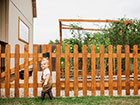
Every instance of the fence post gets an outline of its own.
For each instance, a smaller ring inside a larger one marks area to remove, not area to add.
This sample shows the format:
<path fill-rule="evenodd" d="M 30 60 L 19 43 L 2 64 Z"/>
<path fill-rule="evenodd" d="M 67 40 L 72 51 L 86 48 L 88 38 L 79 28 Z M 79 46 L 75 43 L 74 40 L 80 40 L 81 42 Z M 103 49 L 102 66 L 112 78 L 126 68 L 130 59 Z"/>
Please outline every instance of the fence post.
<path fill-rule="evenodd" d="M 138 95 L 138 49 L 137 45 L 135 45 L 133 46 L 134 54 L 134 95 Z"/>
<path fill-rule="evenodd" d="M 15 46 L 15 97 L 19 97 L 19 68 L 20 54 L 20 47 L 17 43 Z"/>
<path fill-rule="evenodd" d="M 56 45 L 56 96 L 60 96 L 61 85 L 60 80 L 60 63 L 61 53 L 61 49 L 60 45 Z"/>
<path fill-rule="evenodd" d="M 37 76 L 38 68 L 38 45 L 33 45 L 33 93 L 34 97 L 37 97 L 37 86 L 38 88 L 37 82 L 38 74 Z"/>
<path fill-rule="evenodd" d="M 5 94 L 8 99 L 10 95 L 10 46 L 8 43 L 6 46 L 5 59 L 6 59 L 5 66 Z"/>
<path fill-rule="evenodd" d="M 29 66 L 28 62 L 29 58 L 29 47 L 30 46 L 26 45 L 24 47 L 24 97 L 28 97 L 29 93 L 29 83 L 28 85 L 29 79 Z"/>
<path fill-rule="evenodd" d="M 109 67 L 109 72 L 108 70 L 109 74 L 109 95 L 112 96 L 113 94 L 113 84 L 112 86 L 113 80 L 113 58 L 112 45 L 109 45 L 108 50 L 108 59 L 109 59 L 108 63 Z"/>
<path fill-rule="evenodd" d="M 122 93 L 122 86 L 121 73 L 121 45 L 117 45 L 117 83 L 118 95 L 121 95 Z"/>
<path fill-rule="evenodd" d="M 83 95 L 86 96 L 87 96 L 87 46 L 85 45 L 83 45 L 83 48 L 82 53 L 83 51 L 82 55 L 83 59 L 82 58 L 83 63 L 82 67 L 83 71 L 82 73 L 83 77 Z"/>
<path fill-rule="evenodd" d="M 100 47 L 100 88 L 101 96 L 104 96 L 104 76 L 105 72 L 104 65 L 104 46 L 102 44 Z"/>
<path fill-rule="evenodd" d="M 130 74 L 130 64 L 129 51 L 129 46 L 127 44 L 125 47 L 125 71 L 126 79 L 126 83 L 125 81 L 126 87 L 125 86 L 126 90 L 126 95 L 130 95 L 130 76 L 129 78 Z"/>
<path fill-rule="evenodd" d="M 78 84 L 79 86 L 78 79 L 78 46 L 76 45 L 74 45 L 74 96 L 78 96 Z"/>
<path fill-rule="evenodd" d="M 91 50 L 91 78 L 92 76 L 91 80 L 91 84 L 92 96 L 95 96 L 96 94 L 96 49 L 95 45 L 92 45 Z"/>
<path fill-rule="evenodd" d="M 69 96 L 69 90 L 70 86 L 69 79 L 69 45 L 65 45 L 65 96 Z"/>

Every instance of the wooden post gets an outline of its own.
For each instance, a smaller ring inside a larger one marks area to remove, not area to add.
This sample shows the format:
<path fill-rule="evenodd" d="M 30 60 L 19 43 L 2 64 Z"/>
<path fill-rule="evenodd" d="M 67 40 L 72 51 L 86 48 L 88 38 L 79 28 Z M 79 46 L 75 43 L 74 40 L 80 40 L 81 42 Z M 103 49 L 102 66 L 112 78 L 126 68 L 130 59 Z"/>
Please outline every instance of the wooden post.
<path fill-rule="evenodd" d="M 92 96 L 95 96 L 96 94 L 96 46 L 94 45 L 92 45 L 91 50 L 91 78 L 92 76 L 91 80 L 92 78 L 91 82 L 91 86 Z"/>
<path fill-rule="evenodd" d="M 83 51 L 82 49 L 83 54 L 82 52 L 83 61 L 82 59 L 83 63 L 82 68 L 83 70 L 83 74 L 82 72 L 83 78 L 83 95 L 86 96 L 87 96 L 87 46 L 85 45 L 83 45 Z"/>
<path fill-rule="evenodd" d="M 38 85 L 37 87 L 37 82 L 38 74 L 37 76 L 38 68 L 38 45 L 33 45 L 33 93 L 34 97 L 37 97 L 37 89 Z"/>
<path fill-rule="evenodd" d="M 126 87 L 126 95 L 130 95 L 130 76 L 129 78 L 130 74 L 130 64 L 129 51 L 129 46 L 127 44 L 125 47 L 125 70 L 126 80 L 126 84 L 125 82 L 126 86 L 125 89 Z"/>
<path fill-rule="evenodd" d="M 122 86 L 121 73 L 121 45 L 117 45 L 117 83 L 118 95 L 120 96 L 122 93 Z"/>
<path fill-rule="evenodd" d="M 61 21 L 59 21 L 59 25 L 60 37 L 60 45 L 62 45 L 62 25 Z"/>
<path fill-rule="evenodd" d="M 6 59 L 5 66 L 5 94 L 8 99 L 10 95 L 10 46 L 8 43 L 6 46 L 5 59 Z"/>
<path fill-rule="evenodd" d="M 65 48 L 65 96 L 69 96 L 69 90 L 70 86 L 69 79 L 69 45 L 66 45 Z"/>
<path fill-rule="evenodd" d="M 24 97 L 28 97 L 29 93 L 29 84 L 28 86 L 29 78 L 29 66 L 28 62 L 29 58 L 29 47 L 30 46 L 26 45 L 24 47 Z"/>
<path fill-rule="evenodd" d="M 108 55 L 109 63 L 108 61 L 109 69 L 109 95 L 112 96 L 113 94 L 113 84 L 112 86 L 113 80 L 113 54 L 112 45 L 109 45 L 108 50 Z"/>
<path fill-rule="evenodd" d="M 61 49 L 60 45 L 56 45 L 56 96 L 60 96 L 61 85 L 60 80 L 60 59 L 61 53 Z"/>
<path fill-rule="evenodd" d="M 74 45 L 74 96 L 78 96 L 78 46 L 76 45 Z"/>
<path fill-rule="evenodd" d="M 15 97 L 19 97 L 19 68 L 20 54 L 20 47 L 17 43 L 16 45 L 15 48 Z"/>
<path fill-rule="evenodd" d="M 101 96 L 104 96 L 104 76 L 105 72 L 104 65 L 104 46 L 102 44 L 100 47 L 100 88 Z"/>
<path fill-rule="evenodd" d="M 134 95 L 138 95 L 138 49 L 137 45 L 135 45 L 133 46 L 134 54 Z"/>

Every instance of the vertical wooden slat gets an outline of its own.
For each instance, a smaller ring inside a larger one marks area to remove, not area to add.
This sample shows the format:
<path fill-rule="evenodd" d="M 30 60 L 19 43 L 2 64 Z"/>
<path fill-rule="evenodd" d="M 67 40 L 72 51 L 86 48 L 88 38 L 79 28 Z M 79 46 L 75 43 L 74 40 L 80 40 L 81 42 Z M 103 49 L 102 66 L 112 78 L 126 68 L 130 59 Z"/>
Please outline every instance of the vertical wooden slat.
<path fill-rule="evenodd" d="M 46 44 L 42 45 L 42 53 L 46 53 L 48 50 L 48 45 L 44 45 Z"/>
<path fill-rule="evenodd" d="M 78 46 L 76 45 L 74 45 L 74 96 L 78 96 Z"/>
<path fill-rule="evenodd" d="M 117 45 L 117 83 L 118 95 L 121 95 L 122 93 L 122 86 L 121 73 L 121 45 Z"/>
<path fill-rule="evenodd" d="M 0 46 L 0 79 L 1 77 L 1 44 Z M 1 96 L 1 81 L 0 83 L 0 98 Z"/>
<path fill-rule="evenodd" d="M 56 96 L 60 96 L 60 91 L 61 87 L 60 80 L 60 59 L 61 53 L 61 49 L 60 45 L 56 45 Z"/>
<path fill-rule="evenodd" d="M 102 44 L 100 47 L 100 88 L 101 96 L 104 96 L 104 76 L 105 72 L 104 65 L 104 46 Z"/>
<path fill-rule="evenodd" d="M 125 70 L 126 80 L 125 84 L 126 82 L 126 88 L 125 86 L 126 90 L 126 95 L 130 95 L 130 76 L 129 78 L 130 74 L 130 65 L 129 52 L 129 46 L 127 44 L 125 47 Z"/>
<path fill-rule="evenodd" d="M 83 60 L 82 70 L 83 68 L 83 74 L 82 72 L 83 78 L 83 96 L 87 96 L 87 46 L 85 45 L 83 45 L 83 51 L 82 49 L 83 53 L 82 55 L 83 59 L 82 62 Z"/>
<path fill-rule="evenodd" d="M 65 96 L 69 96 L 69 90 L 70 86 L 68 85 L 70 85 L 69 80 L 69 45 L 66 45 L 65 48 Z"/>
<path fill-rule="evenodd" d="M 10 45 L 9 44 L 7 45 L 6 46 L 5 59 L 6 59 L 5 66 L 5 94 L 8 99 L 10 95 Z"/>
<path fill-rule="evenodd" d="M 62 24 L 60 20 L 59 22 L 59 26 L 60 38 L 60 45 L 62 45 Z"/>
<path fill-rule="evenodd" d="M 50 55 L 49 62 L 49 68 L 52 76 L 52 45 L 50 43 L 48 46 L 48 51 Z"/>
<path fill-rule="evenodd" d="M 91 85 L 92 96 L 94 96 L 96 95 L 96 50 L 95 45 L 92 45 L 91 50 L 91 78 L 92 76 L 91 80 L 92 78 Z"/>
<path fill-rule="evenodd" d="M 15 97 L 19 97 L 19 68 L 20 54 L 20 47 L 17 43 L 16 45 L 15 48 Z"/>
<path fill-rule="evenodd" d="M 113 84 L 112 86 L 113 80 L 113 51 L 112 53 L 113 49 L 112 51 L 112 45 L 109 45 L 108 50 L 109 55 L 108 56 L 109 62 L 108 60 L 109 68 L 109 95 L 112 96 L 113 94 Z"/>
<path fill-rule="evenodd" d="M 34 97 L 37 97 L 37 80 L 38 76 L 37 74 L 38 68 L 38 45 L 33 45 L 33 93 Z"/>
<path fill-rule="evenodd" d="M 24 47 L 24 97 L 28 97 L 29 93 L 29 84 L 28 86 L 29 78 L 29 66 L 28 62 L 29 58 L 29 47 L 30 46 L 26 45 Z"/>
<path fill-rule="evenodd" d="M 137 45 L 135 45 L 133 46 L 134 56 L 134 95 L 138 95 L 138 49 Z"/>

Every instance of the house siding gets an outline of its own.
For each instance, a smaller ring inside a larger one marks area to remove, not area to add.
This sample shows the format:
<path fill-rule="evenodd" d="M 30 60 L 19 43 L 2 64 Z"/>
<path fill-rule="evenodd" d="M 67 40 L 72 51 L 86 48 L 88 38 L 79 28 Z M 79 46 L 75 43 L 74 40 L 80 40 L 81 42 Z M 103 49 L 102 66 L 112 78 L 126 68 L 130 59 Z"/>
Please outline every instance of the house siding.
<path fill-rule="evenodd" d="M 29 27 L 29 50 L 31 54 L 33 51 L 33 20 L 32 5 L 32 0 L 10 0 L 9 3 L 9 31 L 8 42 L 11 46 L 11 52 L 14 53 L 15 51 L 15 45 L 18 44 L 20 45 L 20 53 L 24 53 L 24 45 L 27 44 L 23 42 L 18 39 L 18 20 L 19 18 L 23 20 Z M 11 68 L 15 67 L 14 66 L 14 61 L 15 60 L 11 59 Z M 23 64 L 24 63 L 24 59 L 21 59 L 20 62 L 20 64 Z"/>

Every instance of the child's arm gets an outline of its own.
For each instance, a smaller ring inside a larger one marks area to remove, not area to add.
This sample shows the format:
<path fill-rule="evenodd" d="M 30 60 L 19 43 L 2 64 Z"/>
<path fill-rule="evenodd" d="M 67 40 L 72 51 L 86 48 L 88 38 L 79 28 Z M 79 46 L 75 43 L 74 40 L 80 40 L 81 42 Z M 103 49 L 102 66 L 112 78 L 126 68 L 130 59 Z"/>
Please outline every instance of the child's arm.
<path fill-rule="evenodd" d="M 48 74 L 47 73 L 45 80 L 44 85 L 47 85 L 50 75 Z"/>

